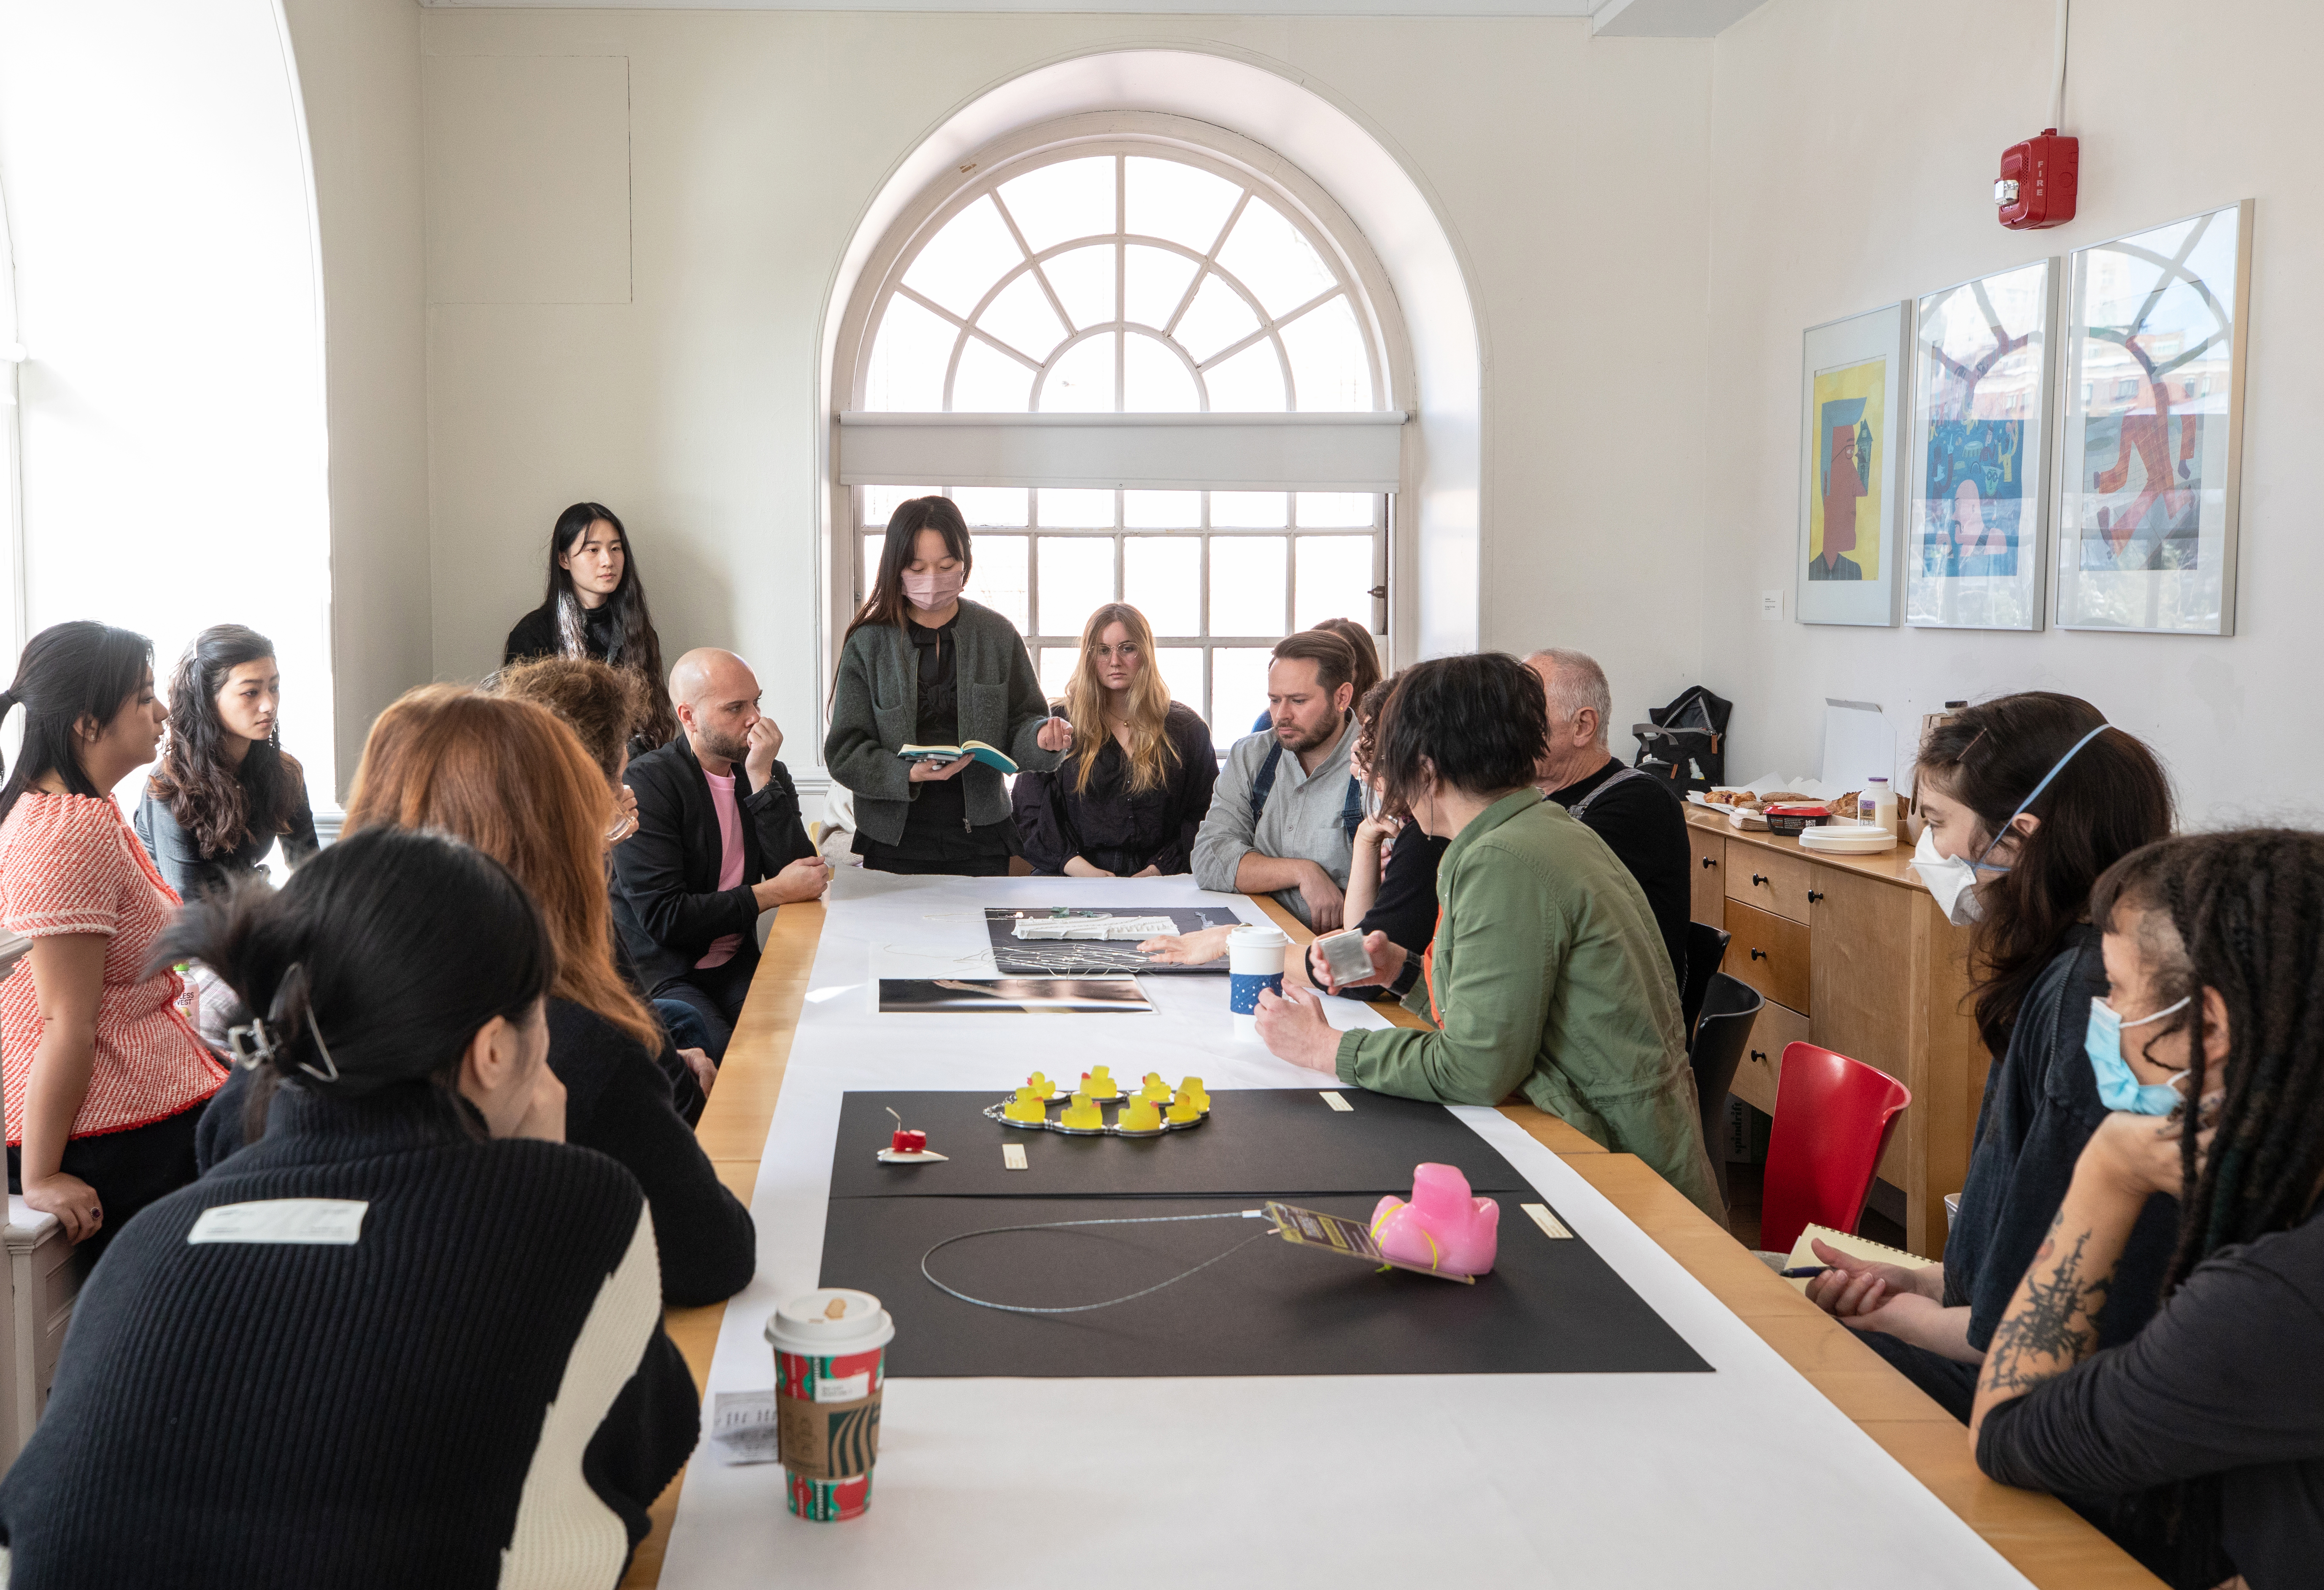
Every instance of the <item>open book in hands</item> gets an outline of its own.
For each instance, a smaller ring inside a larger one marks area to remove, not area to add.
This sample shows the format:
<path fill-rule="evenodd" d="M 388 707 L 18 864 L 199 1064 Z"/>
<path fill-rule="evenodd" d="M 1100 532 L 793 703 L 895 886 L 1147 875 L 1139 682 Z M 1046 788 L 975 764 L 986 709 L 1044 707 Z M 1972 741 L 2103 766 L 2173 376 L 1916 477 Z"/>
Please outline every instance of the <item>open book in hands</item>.
<path fill-rule="evenodd" d="M 1019 771 L 1018 764 L 1003 752 L 983 742 L 973 739 L 961 745 L 904 745 L 899 752 L 899 758 L 908 762 L 929 761 L 947 763 L 966 755 L 1006 774 L 1014 774 Z"/>

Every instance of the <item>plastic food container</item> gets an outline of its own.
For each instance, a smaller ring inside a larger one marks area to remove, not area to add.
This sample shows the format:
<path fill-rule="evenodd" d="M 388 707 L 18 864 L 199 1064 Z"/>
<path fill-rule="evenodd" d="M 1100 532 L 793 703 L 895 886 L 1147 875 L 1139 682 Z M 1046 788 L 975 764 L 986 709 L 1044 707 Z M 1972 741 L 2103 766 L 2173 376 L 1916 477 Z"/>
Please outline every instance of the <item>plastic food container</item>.
<path fill-rule="evenodd" d="M 1770 832 L 1775 835 L 1795 837 L 1810 827 L 1824 825 L 1832 816 L 1827 806 L 1818 805 L 1781 805 L 1768 807 L 1763 814 Z"/>

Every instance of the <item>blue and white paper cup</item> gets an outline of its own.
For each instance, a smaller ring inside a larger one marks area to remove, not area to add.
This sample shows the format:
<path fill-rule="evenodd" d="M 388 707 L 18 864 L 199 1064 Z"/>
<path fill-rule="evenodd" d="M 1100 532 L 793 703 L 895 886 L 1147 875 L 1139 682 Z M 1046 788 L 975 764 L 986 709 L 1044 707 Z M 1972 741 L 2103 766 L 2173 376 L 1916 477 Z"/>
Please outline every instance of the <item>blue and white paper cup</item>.
<path fill-rule="evenodd" d="M 1284 959 L 1289 944 L 1286 934 L 1273 926 L 1247 924 L 1236 927 L 1229 935 L 1228 950 L 1230 964 L 1230 1007 L 1237 1038 L 1257 1039 L 1255 1014 L 1261 991 L 1282 992 Z"/>

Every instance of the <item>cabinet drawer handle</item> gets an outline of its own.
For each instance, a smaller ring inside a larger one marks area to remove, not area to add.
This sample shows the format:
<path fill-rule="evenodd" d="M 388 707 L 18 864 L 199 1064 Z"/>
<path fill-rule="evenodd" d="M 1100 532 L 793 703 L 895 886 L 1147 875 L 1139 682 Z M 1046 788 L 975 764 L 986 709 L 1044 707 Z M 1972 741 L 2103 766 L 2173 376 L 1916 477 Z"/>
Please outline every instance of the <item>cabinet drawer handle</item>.
<path fill-rule="evenodd" d="M 1766 1052 L 1755 1049 L 1749 1051 L 1749 1057 L 1753 1061 L 1765 1064 L 1768 1058 Z"/>
<path fill-rule="evenodd" d="M 1751 876 L 1751 882 L 1754 886 L 1766 885 L 1771 881 L 1765 875 L 1754 873 Z"/>
<path fill-rule="evenodd" d="M 1701 861 L 1702 867 L 1705 869 L 1714 869 L 1718 864 L 1717 860 L 1711 856 L 1704 855 Z"/>
<path fill-rule="evenodd" d="M 1813 904 L 1826 897 L 1823 892 L 1811 889 L 1807 892 L 1807 899 L 1810 904 Z"/>
<path fill-rule="evenodd" d="M 1767 954 L 1765 950 L 1755 948 L 1750 950 L 1750 959 L 1755 960 L 1763 960 L 1768 958 Z"/>

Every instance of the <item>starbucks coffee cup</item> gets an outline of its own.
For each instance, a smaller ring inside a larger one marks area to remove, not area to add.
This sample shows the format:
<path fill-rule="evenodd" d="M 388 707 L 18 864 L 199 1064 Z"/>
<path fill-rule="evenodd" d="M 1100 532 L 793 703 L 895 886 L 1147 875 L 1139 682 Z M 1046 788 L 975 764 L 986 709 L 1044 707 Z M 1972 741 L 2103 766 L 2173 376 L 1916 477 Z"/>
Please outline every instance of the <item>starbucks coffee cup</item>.
<path fill-rule="evenodd" d="M 1227 939 L 1230 967 L 1230 1006 L 1237 1038 L 1257 1039 L 1255 1012 L 1262 991 L 1282 992 L 1283 969 L 1289 941 L 1281 930 L 1270 925 L 1245 925 L 1233 928 Z"/>
<path fill-rule="evenodd" d="M 776 1360 L 778 1433 L 790 1512 L 812 1521 L 836 1521 L 858 1516 L 867 1509 L 884 1384 L 884 1348 L 895 1335 L 892 1320 L 876 1297 L 861 1291 L 824 1288 L 784 1305 L 770 1317 L 764 1331 Z"/>

